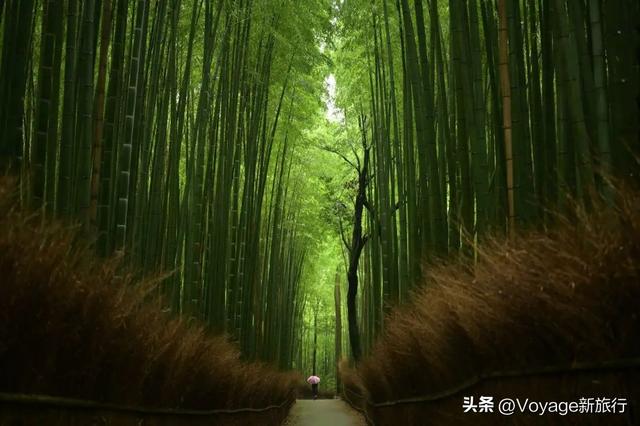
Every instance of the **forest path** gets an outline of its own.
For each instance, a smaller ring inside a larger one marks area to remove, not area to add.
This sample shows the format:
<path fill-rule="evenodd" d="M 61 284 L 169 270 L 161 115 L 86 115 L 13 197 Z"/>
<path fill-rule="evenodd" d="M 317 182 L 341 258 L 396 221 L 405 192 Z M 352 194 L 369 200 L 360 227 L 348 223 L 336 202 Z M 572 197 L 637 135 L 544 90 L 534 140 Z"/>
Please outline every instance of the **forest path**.
<path fill-rule="evenodd" d="M 290 411 L 289 416 L 283 426 L 366 426 L 366 422 L 362 416 L 343 401 L 338 399 L 316 400 L 302 400 L 298 399 Z"/>

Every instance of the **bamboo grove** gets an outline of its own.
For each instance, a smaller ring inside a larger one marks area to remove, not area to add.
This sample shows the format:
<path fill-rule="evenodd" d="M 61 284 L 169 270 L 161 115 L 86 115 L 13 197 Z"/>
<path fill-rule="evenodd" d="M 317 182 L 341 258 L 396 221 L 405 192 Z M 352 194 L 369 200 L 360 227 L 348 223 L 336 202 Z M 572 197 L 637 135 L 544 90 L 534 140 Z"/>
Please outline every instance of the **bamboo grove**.
<path fill-rule="evenodd" d="M 382 329 L 385 311 L 406 298 L 426 263 L 449 256 L 473 257 L 478 241 L 489 233 L 505 233 L 552 222 L 550 211 L 562 210 L 569 199 L 582 200 L 591 191 L 607 192 L 606 179 L 612 175 L 638 179 L 639 126 L 638 5 L 633 1 L 511 0 L 486 1 L 468 0 L 354 0 L 342 2 L 335 55 L 338 103 L 345 113 L 344 122 L 353 139 L 359 139 L 358 116 L 368 117 L 367 131 L 372 158 L 369 174 L 367 225 L 369 238 L 359 270 L 364 277 L 359 307 L 365 349 Z"/>
<path fill-rule="evenodd" d="M 311 243 L 298 212 L 303 199 L 294 191 L 300 167 L 293 159 L 299 144 L 302 114 L 320 108 L 321 78 L 317 84 L 313 76 L 323 61 L 317 46 L 326 30 L 330 8 L 319 1 L 302 11 L 291 1 L 116 0 L 11 0 L 0 3 L 2 33 L 0 149 L 3 164 L 21 175 L 22 201 L 52 216 L 79 222 L 101 256 L 122 255 L 128 264 L 146 273 L 169 272 L 161 287 L 167 310 L 204 321 L 214 330 L 227 332 L 237 340 L 248 357 L 272 361 L 284 368 L 292 365 L 291 349 L 302 310 L 301 274 Z"/>
<path fill-rule="evenodd" d="M 390 308 L 407 300 L 427 265 L 446 257 L 473 258 L 483 237 L 552 223 L 552 211 L 562 211 L 570 200 L 584 200 L 591 191 L 607 192 L 609 175 L 637 179 L 639 168 L 638 57 L 640 9 L 630 0 L 138 0 L 0 0 L 0 166 L 20 176 L 22 202 L 52 218 L 78 223 L 100 256 L 121 256 L 127 265 L 146 274 L 166 273 L 159 288 L 167 311 L 205 322 L 212 330 L 226 332 L 239 343 L 245 356 L 320 374 L 333 384 L 342 352 L 356 358 L 366 352 L 380 332 Z M 336 79 L 336 94 L 327 96 L 330 77 Z M 347 335 L 360 335 L 355 345 L 346 345 Z"/>

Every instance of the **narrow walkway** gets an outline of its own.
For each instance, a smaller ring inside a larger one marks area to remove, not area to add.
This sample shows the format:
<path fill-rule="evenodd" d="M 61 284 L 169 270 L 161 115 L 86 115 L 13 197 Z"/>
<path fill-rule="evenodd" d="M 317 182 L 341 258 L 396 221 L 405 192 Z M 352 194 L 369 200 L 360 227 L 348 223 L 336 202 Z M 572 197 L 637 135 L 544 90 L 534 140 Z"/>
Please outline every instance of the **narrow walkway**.
<path fill-rule="evenodd" d="M 332 399 L 324 400 L 320 399 L 318 400 L 297 400 L 290 412 L 288 419 L 285 421 L 284 426 L 366 426 L 366 422 L 360 414 L 343 401 L 338 399 Z"/>

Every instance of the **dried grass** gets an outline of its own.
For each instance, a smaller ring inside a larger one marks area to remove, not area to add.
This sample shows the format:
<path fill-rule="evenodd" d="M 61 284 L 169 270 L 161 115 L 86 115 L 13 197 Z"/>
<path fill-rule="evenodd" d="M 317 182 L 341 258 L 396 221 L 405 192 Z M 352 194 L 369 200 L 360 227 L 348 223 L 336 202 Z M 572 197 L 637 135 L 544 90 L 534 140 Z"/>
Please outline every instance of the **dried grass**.
<path fill-rule="evenodd" d="M 357 371 L 343 374 L 343 381 L 376 402 L 421 396 L 451 389 L 476 375 L 509 370 L 527 370 L 550 365 L 595 362 L 640 356 L 640 192 L 627 189 L 616 192 L 615 208 L 596 200 L 591 214 L 577 207 L 570 218 L 559 218 L 559 225 L 552 229 L 523 233 L 511 241 L 496 238 L 482 245 L 476 264 L 454 264 L 430 268 L 422 286 L 414 294 L 411 303 L 396 310 L 387 320 L 384 335 Z M 503 424 L 631 424 L 628 416 L 508 417 L 463 414 L 463 396 L 475 395 L 518 396 L 545 401 L 594 396 L 623 397 L 636 404 L 640 395 L 638 384 L 640 371 L 635 370 L 492 379 L 442 400 L 380 408 L 369 407 L 370 415 L 380 424 L 488 425 Z"/>
<path fill-rule="evenodd" d="M 91 250 L 75 241 L 77 232 L 59 223 L 43 223 L 38 214 L 28 216 L 16 209 L 7 185 L 0 184 L 0 392 L 39 394 L 84 399 L 136 406 L 199 409 L 259 408 L 292 400 L 297 375 L 279 372 L 262 364 L 241 362 L 238 350 L 223 337 L 209 335 L 202 326 L 192 325 L 163 313 L 153 301 L 157 292 L 153 279 L 135 283 L 130 275 L 114 280 L 119 267 L 118 260 L 96 261 Z"/>

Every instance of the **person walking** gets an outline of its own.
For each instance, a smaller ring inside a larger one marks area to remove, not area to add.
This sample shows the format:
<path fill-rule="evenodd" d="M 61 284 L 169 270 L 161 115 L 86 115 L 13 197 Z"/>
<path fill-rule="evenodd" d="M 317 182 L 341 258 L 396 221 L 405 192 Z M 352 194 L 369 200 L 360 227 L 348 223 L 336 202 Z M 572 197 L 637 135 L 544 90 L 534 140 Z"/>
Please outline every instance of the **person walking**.
<path fill-rule="evenodd" d="M 320 382 L 320 378 L 315 375 L 311 375 L 307 380 L 308 383 L 311 384 L 312 392 L 314 401 L 318 396 L 318 385 Z"/>

